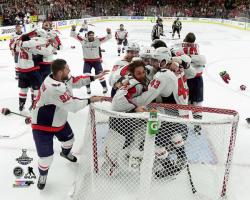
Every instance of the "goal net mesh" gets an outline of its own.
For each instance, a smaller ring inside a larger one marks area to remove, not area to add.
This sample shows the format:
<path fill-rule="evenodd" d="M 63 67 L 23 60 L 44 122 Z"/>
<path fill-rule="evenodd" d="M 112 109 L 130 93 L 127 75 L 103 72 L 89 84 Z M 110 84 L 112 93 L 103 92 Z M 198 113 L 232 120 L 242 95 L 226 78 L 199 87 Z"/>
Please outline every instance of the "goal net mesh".
<path fill-rule="evenodd" d="M 137 200 L 141 199 L 158 200 L 165 200 L 214 199 L 227 198 L 230 191 L 230 172 L 238 122 L 238 115 L 236 111 L 231 110 L 211 108 L 164 104 L 149 104 L 148 109 L 152 108 L 157 109 L 158 117 L 158 131 L 156 135 L 149 134 L 149 112 L 139 113 L 124 113 L 112 111 L 110 102 L 106 101 L 101 103 L 96 103 L 90 106 L 88 121 L 88 125 L 85 131 L 84 143 L 81 152 L 81 157 L 79 161 L 79 167 L 76 180 L 74 184 L 74 191 L 70 197 L 75 200 Z M 179 116 L 179 112 L 184 110 L 189 114 L 189 118 L 183 118 Z"/>

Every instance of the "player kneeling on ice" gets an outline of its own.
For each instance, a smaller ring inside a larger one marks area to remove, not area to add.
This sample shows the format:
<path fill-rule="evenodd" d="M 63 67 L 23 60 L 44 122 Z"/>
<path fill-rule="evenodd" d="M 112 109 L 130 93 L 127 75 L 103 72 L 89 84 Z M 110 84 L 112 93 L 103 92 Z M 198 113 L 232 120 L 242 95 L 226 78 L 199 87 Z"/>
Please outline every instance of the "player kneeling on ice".
<path fill-rule="evenodd" d="M 95 76 L 76 76 L 78 77 L 69 76 L 70 69 L 65 60 L 61 59 L 56 59 L 51 66 L 52 74 L 47 77 L 41 86 L 39 94 L 32 108 L 32 131 L 39 159 L 38 160 L 39 178 L 37 186 L 41 191 L 45 187 L 48 171 L 53 159 L 53 137 L 55 136 L 62 144 L 62 150 L 60 154 L 63 157 L 72 162 L 76 162 L 77 159 L 71 152 L 74 140 L 74 134 L 67 120 L 68 112 L 76 112 L 82 109 L 92 102 L 102 101 L 102 97 L 95 96 L 84 99 L 80 99 L 73 96 L 72 88 L 79 88 L 97 79 L 101 78 L 108 73 L 105 71 Z"/>

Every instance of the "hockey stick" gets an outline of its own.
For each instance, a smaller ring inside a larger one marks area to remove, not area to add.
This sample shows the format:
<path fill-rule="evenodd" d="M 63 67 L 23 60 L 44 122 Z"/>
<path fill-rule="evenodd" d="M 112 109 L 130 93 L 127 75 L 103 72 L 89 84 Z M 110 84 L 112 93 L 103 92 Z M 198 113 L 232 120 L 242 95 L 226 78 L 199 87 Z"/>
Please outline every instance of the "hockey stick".
<path fill-rule="evenodd" d="M 2 114 L 5 115 L 13 114 L 19 116 L 20 116 L 25 118 L 25 122 L 26 124 L 30 124 L 31 122 L 31 117 L 24 115 L 14 112 L 7 108 L 2 108 L 1 111 Z"/>
<path fill-rule="evenodd" d="M 13 114 L 23 117 L 29 117 L 15 112 L 14 112 L 7 108 L 2 108 L 1 111 L 2 114 L 5 115 Z"/>
<path fill-rule="evenodd" d="M 189 166 L 188 162 L 187 165 L 187 171 L 189 178 L 189 180 L 193 194 L 195 194 L 197 191 L 195 188 L 192 178 Z"/>

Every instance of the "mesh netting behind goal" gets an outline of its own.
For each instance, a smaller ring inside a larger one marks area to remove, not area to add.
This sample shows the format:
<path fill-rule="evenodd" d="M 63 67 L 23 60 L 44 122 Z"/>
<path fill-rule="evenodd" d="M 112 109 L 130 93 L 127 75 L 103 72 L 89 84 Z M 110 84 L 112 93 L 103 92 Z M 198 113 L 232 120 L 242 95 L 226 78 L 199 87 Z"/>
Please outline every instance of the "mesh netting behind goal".
<path fill-rule="evenodd" d="M 177 105 L 159 104 L 150 104 L 151 109 L 153 107 L 158 110 L 159 129 L 157 135 L 149 135 L 148 123 L 149 113 L 125 113 L 115 112 L 111 110 L 111 103 L 107 101 L 101 103 L 97 103 L 90 106 L 89 120 L 85 135 L 77 177 L 74 187 L 74 192 L 71 199 L 78 200 L 163 200 L 169 199 L 174 200 L 209 199 L 213 200 L 227 197 L 230 191 L 229 182 L 230 172 L 236 136 L 236 132 L 238 121 L 238 115 L 236 111 L 221 109 Z M 178 117 L 179 110 L 187 110 L 189 114 L 189 119 Z M 200 116 L 197 120 L 195 116 Z"/>

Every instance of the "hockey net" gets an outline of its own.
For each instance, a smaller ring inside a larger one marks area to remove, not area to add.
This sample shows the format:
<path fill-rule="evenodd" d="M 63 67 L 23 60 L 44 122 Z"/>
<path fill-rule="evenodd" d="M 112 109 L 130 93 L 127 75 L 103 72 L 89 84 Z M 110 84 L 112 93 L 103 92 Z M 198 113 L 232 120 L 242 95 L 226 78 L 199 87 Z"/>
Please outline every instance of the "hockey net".
<path fill-rule="evenodd" d="M 146 200 L 164 200 L 168 199 L 173 200 L 209 199 L 213 200 L 218 199 L 230 199 L 230 183 L 230 172 L 237 131 L 238 119 L 238 112 L 231 110 L 211 108 L 164 104 L 151 104 L 147 109 L 154 108 L 158 110 L 158 118 L 160 126 L 157 135 L 149 135 L 147 126 L 149 116 L 149 112 L 139 113 L 124 113 L 112 111 L 110 101 L 92 104 L 90 108 L 87 128 L 85 132 L 84 144 L 81 153 L 79 168 L 74 186 L 74 192 L 70 195 L 73 200 Z M 189 114 L 189 118 L 182 118 L 177 115 L 180 110 L 186 110 Z M 202 118 L 197 119 L 193 116 L 202 116 Z"/>

